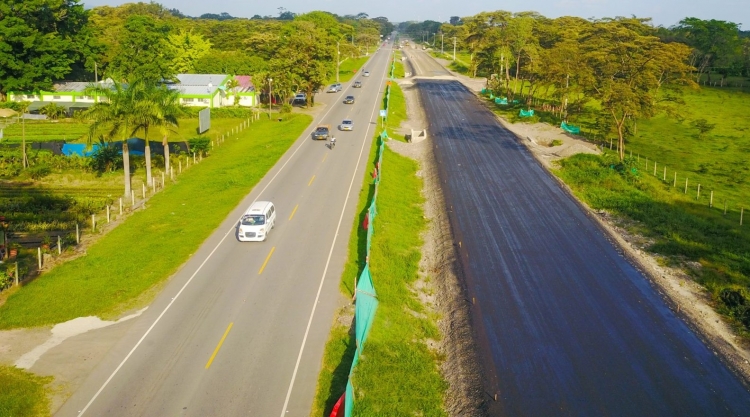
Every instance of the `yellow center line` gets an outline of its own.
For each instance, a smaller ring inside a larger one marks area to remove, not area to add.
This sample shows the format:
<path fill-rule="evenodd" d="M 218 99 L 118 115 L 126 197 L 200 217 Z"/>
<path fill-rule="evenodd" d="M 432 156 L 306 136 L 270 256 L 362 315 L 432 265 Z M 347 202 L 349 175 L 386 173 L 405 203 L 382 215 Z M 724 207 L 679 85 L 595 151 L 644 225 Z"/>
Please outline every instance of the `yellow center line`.
<path fill-rule="evenodd" d="M 324 162 L 327 157 L 328 153 L 327 152 L 324 156 L 323 160 L 320 162 Z"/>
<path fill-rule="evenodd" d="M 273 246 L 270 252 L 264 262 L 258 273 L 258 275 L 262 274 L 263 271 L 267 264 L 270 259 L 271 256 L 275 250 L 275 246 L 274 248 Z"/>
<path fill-rule="evenodd" d="M 297 204 L 293 210 L 290 216 L 289 215 L 289 220 L 291 220 L 296 212 L 298 208 L 299 205 Z"/>
<path fill-rule="evenodd" d="M 315 175 L 314 174 L 308 184 L 308 186 L 310 186 L 314 180 L 315 179 Z"/>
<path fill-rule="evenodd" d="M 233 325 L 233 322 L 230 322 L 228 327 L 225 332 L 214 351 L 207 363 L 205 367 L 205 369 L 209 369 L 214 359 L 218 353 L 221 347 L 227 336 Z"/>

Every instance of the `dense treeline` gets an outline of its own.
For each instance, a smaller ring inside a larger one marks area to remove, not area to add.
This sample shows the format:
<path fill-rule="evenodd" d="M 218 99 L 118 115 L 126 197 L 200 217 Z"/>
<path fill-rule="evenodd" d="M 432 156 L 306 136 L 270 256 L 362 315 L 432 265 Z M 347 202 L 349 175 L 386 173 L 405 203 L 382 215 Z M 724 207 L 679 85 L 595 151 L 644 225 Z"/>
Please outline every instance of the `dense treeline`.
<path fill-rule="evenodd" d="M 205 15 L 200 18 L 187 17 L 175 9 L 168 9 L 157 3 L 131 3 L 116 7 L 106 6 L 85 10 L 79 0 L 0 0 L 0 100 L 10 91 L 30 91 L 49 90 L 54 82 L 62 80 L 83 81 L 110 78 L 120 82 L 169 79 L 177 73 L 219 73 L 252 75 L 259 86 L 272 77 L 275 93 L 288 94 L 294 89 L 311 92 L 320 88 L 335 70 L 335 57 L 340 54 L 341 59 L 357 56 L 378 43 L 381 36 L 391 32 L 394 26 L 384 17 L 370 18 L 365 14 L 338 16 L 324 11 L 298 15 L 281 8 L 277 18 L 255 16 L 251 19 L 235 18 L 226 13 Z"/>
<path fill-rule="evenodd" d="M 619 141 L 620 158 L 624 158 L 625 133 L 635 129 L 636 120 L 648 118 L 660 111 L 679 113 L 680 94 L 684 86 L 711 79 L 712 74 L 719 74 L 721 85 L 728 76 L 750 76 L 750 40 L 737 24 L 722 21 L 687 18 L 670 28 L 652 27 L 650 19 L 626 18 L 585 19 L 573 17 L 547 18 L 535 12 L 512 13 L 505 11 L 494 11 L 461 18 L 452 17 L 450 25 L 432 21 L 401 24 L 399 28 L 416 40 L 440 47 L 442 38 L 470 54 L 469 73 L 489 77 L 488 87 L 512 100 L 516 99 L 530 105 L 536 96 L 551 97 L 563 120 L 582 111 L 588 103 L 595 102 L 601 109 L 596 123 L 601 134 L 617 134 Z"/>

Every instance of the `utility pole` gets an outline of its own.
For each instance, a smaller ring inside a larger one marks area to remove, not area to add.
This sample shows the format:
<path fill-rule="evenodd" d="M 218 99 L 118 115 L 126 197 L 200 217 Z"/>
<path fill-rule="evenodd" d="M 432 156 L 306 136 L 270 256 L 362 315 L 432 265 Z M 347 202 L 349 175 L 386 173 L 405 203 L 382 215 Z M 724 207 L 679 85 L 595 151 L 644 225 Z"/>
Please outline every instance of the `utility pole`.
<path fill-rule="evenodd" d="M 456 37 L 453 37 L 453 60 L 455 63 L 456 57 Z"/>
<path fill-rule="evenodd" d="M 98 71 L 97 64 L 98 63 L 94 62 L 95 68 L 95 83 L 98 83 Z"/>
<path fill-rule="evenodd" d="M 444 54 L 444 33 L 441 32 L 441 55 Z"/>
<path fill-rule="evenodd" d="M 336 81 L 338 84 L 339 80 L 339 76 L 340 68 L 339 69 L 340 63 L 340 41 L 337 41 L 337 51 L 336 64 L 337 62 L 336 69 Z"/>
<path fill-rule="evenodd" d="M 272 78 L 269 78 L 269 121 L 271 118 L 272 100 Z"/>

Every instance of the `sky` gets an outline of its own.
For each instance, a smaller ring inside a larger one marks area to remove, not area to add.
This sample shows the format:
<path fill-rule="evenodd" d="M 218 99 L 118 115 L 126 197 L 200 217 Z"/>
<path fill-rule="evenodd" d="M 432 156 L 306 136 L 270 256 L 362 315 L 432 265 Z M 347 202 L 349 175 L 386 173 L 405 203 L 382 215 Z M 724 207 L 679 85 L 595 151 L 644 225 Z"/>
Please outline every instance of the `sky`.
<path fill-rule="evenodd" d="M 673 26 L 686 17 L 694 17 L 705 20 L 716 19 L 740 24 L 742 30 L 750 30 L 750 1 L 746 0 L 540 0 L 533 1 L 523 0 L 375 0 L 369 1 L 337 0 L 285 0 L 269 1 L 247 0 L 161 0 L 157 2 L 168 8 L 177 8 L 185 15 L 196 16 L 206 13 L 218 14 L 224 12 L 236 17 L 268 16 L 278 16 L 280 8 L 299 14 L 317 10 L 327 11 L 340 15 L 354 15 L 364 12 L 372 18 L 382 16 L 393 22 L 433 20 L 446 23 L 453 16 L 471 16 L 484 11 L 504 10 L 512 12 L 535 11 L 549 18 L 554 18 L 567 15 L 588 18 L 598 18 L 624 16 L 651 17 L 655 26 Z M 115 6 L 134 0 L 81 0 L 87 8 L 104 5 Z"/>

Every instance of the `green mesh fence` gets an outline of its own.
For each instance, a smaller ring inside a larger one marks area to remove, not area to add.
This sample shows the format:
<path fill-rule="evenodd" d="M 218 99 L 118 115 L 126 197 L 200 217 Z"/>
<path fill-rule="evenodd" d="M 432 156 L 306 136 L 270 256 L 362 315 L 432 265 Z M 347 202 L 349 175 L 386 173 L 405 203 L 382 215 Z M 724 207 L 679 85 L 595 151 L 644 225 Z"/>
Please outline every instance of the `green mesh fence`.
<path fill-rule="evenodd" d="M 520 110 L 519 115 L 521 117 L 530 117 L 534 116 L 535 113 L 533 109 L 529 110 L 522 110 L 524 109 Z"/>
<path fill-rule="evenodd" d="M 354 390 L 352 382 L 352 377 L 371 327 L 378 307 L 378 301 L 369 266 L 369 257 L 374 230 L 373 222 L 377 215 L 377 199 L 379 186 L 382 175 L 381 171 L 384 148 L 384 141 L 388 136 L 387 131 L 383 130 L 377 138 L 377 161 L 372 173 L 373 181 L 375 188 L 372 200 L 367 209 L 363 226 L 367 231 L 365 265 L 357 281 L 355 292 L 355 351 L 344 395 L 339 400 L 331 413 L 330 417 L 351 417 L 354 406 Z M 386 86 L 384 108 L 387 112 L 390 95 L 390 86 Z M 393 64 L 390 72 L 392 77 L 395 66 Z"/>
<path fill-rule="evenodd" d="M 573 134 L 580 134 L 580 127 L 568 124 L 564 122 L 562 122 L 560 127 L 567 132 Z"/>

